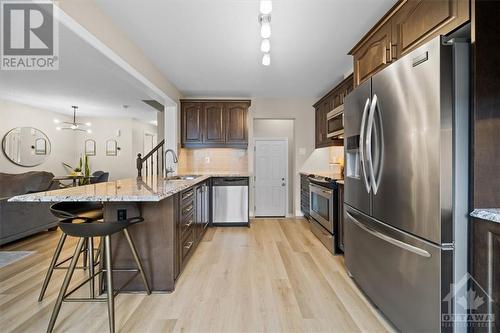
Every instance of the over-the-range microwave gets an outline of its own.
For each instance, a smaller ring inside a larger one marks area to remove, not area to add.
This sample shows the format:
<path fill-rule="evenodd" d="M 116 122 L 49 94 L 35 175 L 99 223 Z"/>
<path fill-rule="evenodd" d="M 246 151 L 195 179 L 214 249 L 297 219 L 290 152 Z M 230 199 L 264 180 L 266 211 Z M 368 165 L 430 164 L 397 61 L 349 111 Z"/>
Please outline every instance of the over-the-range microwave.
<path fill-rule="evenodd" d="M 327 138 L 343 138 L 344 130 L 344 106 L 343 104 L 330 111 L 327 115 Z"/>

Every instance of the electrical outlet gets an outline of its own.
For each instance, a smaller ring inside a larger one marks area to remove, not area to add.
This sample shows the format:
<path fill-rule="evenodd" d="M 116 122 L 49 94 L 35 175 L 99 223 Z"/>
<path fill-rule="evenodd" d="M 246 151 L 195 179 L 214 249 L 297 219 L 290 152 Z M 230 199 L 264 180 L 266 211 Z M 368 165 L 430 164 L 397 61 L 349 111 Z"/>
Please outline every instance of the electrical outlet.
<path fill-rule="evenodd" d="M 205 158 L 205 164 L 209 164 L 210 162 L 210 158 L 211 157 L 207 156 Z"/>
<path fill-rule="evenodd" d="M 125 209 L 118 209 L 117 212 L 117 219 L 118 221 L 122 221 L 127 219 L 127 210 Z"/>

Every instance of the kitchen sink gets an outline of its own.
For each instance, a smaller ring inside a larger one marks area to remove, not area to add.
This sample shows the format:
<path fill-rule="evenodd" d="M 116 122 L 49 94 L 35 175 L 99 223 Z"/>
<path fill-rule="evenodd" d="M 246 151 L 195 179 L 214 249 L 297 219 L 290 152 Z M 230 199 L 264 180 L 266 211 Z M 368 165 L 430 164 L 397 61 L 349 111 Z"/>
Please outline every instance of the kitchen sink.
<path fill-rule="evenodd" d="M 199 175 L 181 175 L 177 176 L 173 176 L 166 178 L 167 180 L 180 181 L 189 180 L 193 180 L 201 176 Z"/>

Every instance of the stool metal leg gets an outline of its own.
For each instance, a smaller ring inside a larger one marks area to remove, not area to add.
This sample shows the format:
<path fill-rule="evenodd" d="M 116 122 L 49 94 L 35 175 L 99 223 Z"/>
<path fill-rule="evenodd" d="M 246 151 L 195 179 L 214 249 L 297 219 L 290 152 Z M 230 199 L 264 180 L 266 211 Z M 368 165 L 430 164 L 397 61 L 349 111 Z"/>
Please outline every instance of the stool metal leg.
<path fill-rule="evenodd" d="M 88 243 L 89 239 L 87 238 L 85 238 L 83 250 L 84 250 L 83 255 L 82 265 L 84 270 L 86 270 L 88 261 L 87 254 L 88 247 Z"/>
<path fill-rule="evenodd" d="M 134 243 L 133 242 L 127 229 L 126 228 L 122 230 L 128 242 L 135 261 L 140 273 L 148 294 L 148 295 L 151 294 L 151 291 L 145 275 L 143 267 L 140 260 Z"/>
<path fill-rule="evenodd" d="M 112 261 L 111 248 L 111 238 L 109 235 L 104 237 L 105 243 L 105 251 L 104 249 L 105 254 L 106 276 L 106 282 L 107 296 L 108 306 L 109 324 L 110 332 L 113 333 L 115 332 L 115 324 L 114 301 L 114 290 L 113 285 L 112 266 L 111 259 Z"/>
<path fill-rule="evenodd" d="M 100 237 L 100 241 L 98 251 L 99 259 L 99 264 L 98 271 L 102 273 L 98 275 L 98 296 L 102 295 L 103 291 L 104 279 L 105 272 L 103 272 L 104 262 L 105 261 L 104 256 L 105 249 L 104 242 L 105 244 L 104 237 Z"/>
<path fill-rule="evenodd" d="M 91 236 L 88 240 L 88 249 L 89 269 L 89 277 L 92 277 L 91 278 L 89 282 L 90 290 L 90 294 L 91 298 L 94 298 L 95 296 L 94 274 L 95 270 L 94 263 L 94 244 L 93 239 Z"/>
<path fill-rule="evenodd" d="M 49 267 L 44 281 L 42 287 L 38 300 L 38 303 L 42 301 L 47 288 L 50 281 L 51 277 L 60 255 L 66 239 L 67 235 L 63 233 L 62 233 L 57 246 Z"/>
<path fill-rule="evenodd" d="M 51 333 L 54 327 L 64 298 L 70 283 L 73 274 L 79 258 L 81 252 L 86 238 L 80 238 L 77 245 L 69 266 L 61 288 L 53 310 L 49 323 L 49 325 L 47 329 L 47 333 Z"/>

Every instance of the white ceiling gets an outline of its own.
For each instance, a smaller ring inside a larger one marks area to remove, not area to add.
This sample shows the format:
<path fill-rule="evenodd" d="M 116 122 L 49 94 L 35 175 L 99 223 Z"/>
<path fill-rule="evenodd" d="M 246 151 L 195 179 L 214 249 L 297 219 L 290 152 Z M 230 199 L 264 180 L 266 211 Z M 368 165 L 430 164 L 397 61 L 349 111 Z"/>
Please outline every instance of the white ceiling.
<path fill-rule="evenodd" d="M 352 71 L 352 58 L 346 54 L 351 48 L 384 14 L 394 4 L 396 0 L 273 0 L 271 50 L 271 66 L 265 67 L 261 65 L 259 26 L 257 19 L 259 6 L 259 0 L 97 0 L 98 4 L 133 41 L 138 45 L 163 73 L 172 82 L 187 96 L 285 97 L 290 96 L 319 97 L 341 80 L 344 74 Z"/>
<path fill-rule="evenodd" d="M 158 98 L 152 92 L 119 66 L 63 25 L 59 23 L 59 57 L 60 61 L 59 70 L 49 71 L 1 71 L 0 76 L 0 98 L 11 100 L 56 112 L 67 114 L 72 114 L 72 105 L 79 105 L 77 116 L 129 117 L 147 121 L 156 120 L 156 110 L 143 103 L 143 99 Z M 122 105 L 130 105 L 125 110 Z"/>

